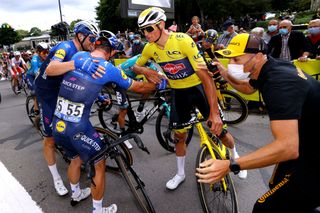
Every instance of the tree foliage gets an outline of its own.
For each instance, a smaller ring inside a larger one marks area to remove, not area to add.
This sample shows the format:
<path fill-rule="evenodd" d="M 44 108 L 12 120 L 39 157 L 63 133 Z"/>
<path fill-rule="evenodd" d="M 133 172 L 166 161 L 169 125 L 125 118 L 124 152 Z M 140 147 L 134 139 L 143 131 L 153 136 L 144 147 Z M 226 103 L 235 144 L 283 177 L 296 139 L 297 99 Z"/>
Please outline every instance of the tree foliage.
<path fill-rule="evenodd" d="M 18 33 L 19 39 L 22 39 L 29 36 L 29 32 L 26 30 L 24 30 L 20 29 L 15 31 Z"/>
<path fill-rule="evenodd" d="M 10 45 L 20 41 L 21 39 L 20 37 L 19 39 L 18 33 L 9 25 L 5 23 L 6 24 L 2 24 L 0 30 L 0 44 L 3 45 Z"/>
<path fill-rule="evenodd" d="M 43 33 L 42 32 L 38 27 L 32 27 L 30 30 L 29 35 L 32 36 L 39 36 Z"/>

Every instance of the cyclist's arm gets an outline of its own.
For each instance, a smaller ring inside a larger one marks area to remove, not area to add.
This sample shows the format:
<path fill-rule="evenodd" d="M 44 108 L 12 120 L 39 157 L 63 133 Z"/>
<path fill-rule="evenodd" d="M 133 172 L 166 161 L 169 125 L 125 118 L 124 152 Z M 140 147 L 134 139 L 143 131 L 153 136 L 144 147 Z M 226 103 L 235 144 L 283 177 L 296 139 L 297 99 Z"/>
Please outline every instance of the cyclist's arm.
<path fill-rule="evenodd" d="M 236 79 L 230 75 L 228 73 L 226 68 L 219 62 L 215 61 L 214 63 L 213 61 L 213 65 L 217 65 L 220 72 L 223 77 L 233 88 L 242 93 L 247 94 L 251 94 L 257 91 L 256 90 L 256 89 L 250 85 L 249 80 L 240 80 Z"/>
<path fill-rule="evenodd" d="M 155 90 L 156 89 L 156 85 L 152 83 L 146 82 L 134 81 L 134 79 L 129 89 L 128 90 L 138 93 L 142 93 L 149 94 L 150 92 Z"/>
<path fill-rule="evenodd" d="M 65 74 L 67 72 L 75 69 L 74 65 L 74 61 L 61 62 L 57 60 L 52 60 L 49 64 L 45 71 L 48 76 L 57 76 Z"/>
<path fill-rule="evenodd" d="M 22 65 L 22 69 L 23 67 L 24 71 L 27 71 L 28 69 L 27 65 L 23 58 L 21 56 Z"/>
<path fill-rule="evenodd" d="M 148 55 L 148 43 L 143 50 L 141 56 L 136 62 L 136 63 L 132 68 L 132 69 L 135 73 L 139 75 L 140 74 L 145 75 L 146 79 L 152 83 L 160 83 L 162 78 L 164 78 L 164 76 L 160 75 L 158 72 L 143 66 L 144 65 L 145 65 L 150 57 Z"/>
<path fill-rule="evenodd" d="M 241 170 L 252 169 L 264 167 L 272 165 L 281 162 L 290 160 L 297 159 L 299 155 L 299 143 L 298 124 L 298 120 L 273 120 L 270 125 L 274 138 L 273 142 L 261 148 L 256 151 L 249 154 L 236 159 L 236 161 L 240 166 Z M 210 159 L 200 165 L 201 169 L 197 168 L 197 175 L 200 179 L 200 182 L 209 183 L 213 183 L 218 181 L 228 173 L 230 172 L 229 168 L 230 162 L 229 160 L 214 160 Z"/>

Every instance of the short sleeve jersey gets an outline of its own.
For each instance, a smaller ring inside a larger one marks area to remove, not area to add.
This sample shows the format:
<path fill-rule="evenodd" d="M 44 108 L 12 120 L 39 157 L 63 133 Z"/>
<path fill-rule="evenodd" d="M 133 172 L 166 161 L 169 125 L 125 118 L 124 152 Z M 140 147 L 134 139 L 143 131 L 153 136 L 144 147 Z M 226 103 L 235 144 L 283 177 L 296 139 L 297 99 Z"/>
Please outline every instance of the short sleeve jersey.
<path fill-rule="evenodd" d="M 14 67 L 19 67 L 23 68 L 23 64 L 24 66 L 26 64 L 23 58 L 22 59 L 21 55 L 17 61 L 15 57 L 14 56 L 11 60 L 11 66 Z"/>
<path fill-rule="evenodd" d="M 205 64 L 203 59 L 199 52 L 197 47 L 194 41 L 187 34 L 181 33 L 177 33 L 171 32 L 167 41 L 163 49 L 159 47 L 156 43 L 150 43 L 146 44 L 141 56 L 137 61 L 137 65 L 142 66 L 147 63 L 148 59 L 152 59 L 161 66 L 165 74 L 169 80 L 170 86 L 175 89 L 188 88 L 198 85 L 202 82 L 201 81 L 195 72 L 198 68 L 199 63 Z"/>
<path fill-rule="evenodd" d="M 68 41 L 65 41 L 58 44 L 51 49 L 46 59 L 42 64 L 40 68 L 40 72 L 38 76 L 35 81 L 35 83 L 37 87 L 37 89 L 49 89 L 49 90 L 53 89 L 58 90 L 60 86 L 61 82 L 63 78 L 63 75 L 57 76 L 47 76 L 45 71 L 48 65 L 51 61 L 56 61 L 63 62 L 70 61 L 72 57 L 77 51 L 77 49 L 72 40 Z"/>
<path fill-rule="evenodd" d="M 120 70 L 110 63 L 100 58 L 93 58 L 99 61 L 99 65 L 104 67 L 106 72 L 101 78 L 95 79 L 85 72 L 78 70 L 71 71 L 66 74 L 65 75 L 62 81 L 58 97 L 56 109 L 54 114 L 60 119 L 73 123 L 89 122 L 90 112 L 91 107 L 93 104 L 103 86 L 108 83 L 114 83 L 125 89 L 129 89 L 132 83 L 132 79 L 127 77 L 124 72 Z M 75 54 L 72 60 L 85 60 L 88 58 L 92 58 L 89 52 L 80 52 Z"/>
<path fill-rule="evenodd" d="M 320 148 L 320 143 L 316 140 L 319 129 L 319 126 L 313 123 L 320 121 L 320 83 L 289 62 L 287 62 L 270 57 L 263 67 L 257 80 L 250 80 L 250 84 L 255 88 L 259 89 L 265 102 L 269 114 L 270 120 L 285 120 L 298 119 L 299 138 L 299 158 L 296 160 L 292 160 L 298 165 L 298 169 L 303 170 L 309 168 L 313 168 L 312 171 L 319 172 L 312 166 L 317 166 L 320 161 L 320 155 L 317 153 Z"/>
<path fill-rule="evenodd" d="M 40 66 L 41 68 L 42 62 L 39 56 L 37 55 L 35 55 L 32 57 L 30 69 L 27 72 L 27 74 L 34 76 L 36 76 L 39 71 Z"/>

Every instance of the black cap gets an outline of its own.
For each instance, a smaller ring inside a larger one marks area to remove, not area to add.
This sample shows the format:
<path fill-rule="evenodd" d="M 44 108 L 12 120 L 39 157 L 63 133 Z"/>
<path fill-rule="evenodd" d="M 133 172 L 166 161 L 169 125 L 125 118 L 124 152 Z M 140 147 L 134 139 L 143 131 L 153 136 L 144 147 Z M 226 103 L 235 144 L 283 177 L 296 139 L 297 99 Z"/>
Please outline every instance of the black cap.
<path fill-rule="evenodd" d="M 234 25 L 234 23 L 230 20 L 228 20 L 224 22 L 222 28 L 224 29 L 222 30 L 227 30 L 228 27 L 232 25 Z"/>

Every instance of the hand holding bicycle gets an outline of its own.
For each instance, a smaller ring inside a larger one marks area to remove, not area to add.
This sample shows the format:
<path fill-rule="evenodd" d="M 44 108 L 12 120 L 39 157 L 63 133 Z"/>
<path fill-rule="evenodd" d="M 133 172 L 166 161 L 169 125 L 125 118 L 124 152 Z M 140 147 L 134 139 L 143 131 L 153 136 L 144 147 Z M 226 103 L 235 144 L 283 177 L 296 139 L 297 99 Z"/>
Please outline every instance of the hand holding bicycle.
<path fill-rule="evenodd" d="M 223 123 L 221 119 L 219 112 L 218 114 L 214 115 L 210 114 L 210 115 L 207 121 L 207 124 L 210 129 L 210 131 L 216 135 L 220 135 L 222 131 Z"/>
<path fill-rule="evenodd" d="M 197 171 L 196 175 L 199 179 L 198 180 L 199 183 L 211 183 L 209 184 L 215 183 L 219 181 L 226 175 L 229 173 L 229 169 L 230 161 L 228 160 L 218 160 L 210 159 L 203 162 L 198 166 L 200 167 L 196 169 Z"/>
<path fill-rule="evenodd" d="M 143 76 L 144 74 L 145 76 L 149 82 L 157 84 L 161 83 L 162 79 L 166 79 L 164 78 L 166 77 L 160 74 L 157 71 L 147 68 L 146 67 L 147 71 L 143 72 Z"/>
<path fill-rule="evenodd" d="M 74 61 L 74 65 L 76 69 L 84 71 L 89 74 L 94 78 L 100 77 L 101 79 L 102 75 L 100 74 L 105 74 L 105 68 L 103 67 L 98 64 L 99 60 L 94 60 L 90 58 L 85 59 L 87 60 L 82 59 L 78 59 Z"/>

